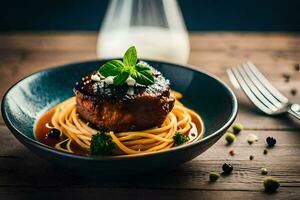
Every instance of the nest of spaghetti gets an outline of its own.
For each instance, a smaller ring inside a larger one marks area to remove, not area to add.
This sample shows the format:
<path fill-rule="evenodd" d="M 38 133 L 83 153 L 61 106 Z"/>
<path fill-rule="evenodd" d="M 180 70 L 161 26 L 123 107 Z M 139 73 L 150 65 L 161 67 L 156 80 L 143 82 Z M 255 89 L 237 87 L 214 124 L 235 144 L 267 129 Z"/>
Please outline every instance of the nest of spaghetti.
<path fill-rule="evenodd" d="M 118 155 L 141 154 L 169 149 L 176 146 L 194 142 L 202 138 L 203 130 L 203 124 L 199 115 L 193 111 L 187 108 L 176 99 L 173 109 L 167 115 L 163 123 L 159 126 L 144 130 L 136 131 L 132 131 L 116 132 L 112 131 L 106 132 L 100 131 L 89 123 L 82 119 L 77 111 L 76 104 L 76 97 L 72 97 L 58 105 L 55 109 L 54 114 L 51 119 L 51 125 L 61 131 L 61 141 L 57 143 L 54 147 L 59 150 L 71 153 L 82 153 L 108 155 Z M 91 146 L 93 136 L 95 139 L 100 138 L 104 138 L 102 149 L 91 150 L 93 146 Z M 176 97 L 182 97 L 178 92 L 171 92 L 171 96 Z"/>
<path fill-rule="evenodd" d="M 141 154 L 166 150 L 181 145 L 194 142 L 198 140 L 202 137 L 203 129 L 203 124 L 199 115 L 185 106 L 179 101 L 182 97 L 181 94 L 170 89 L 170 82 L 158 71 L 143 61 L 136 63 L 137 59 L 127 58 L 131 55 L 137 54 L 132 47 L 124 55 L 123 62 L 114 60 L 104 65 L 97 71 L 92 72 L 81 78 L 76 84 L 74 90 L 75 96 L 68 99 L 58 105 L 53 109 L 47 126 L 51 128 L 51 132 L 57 132 L 58 140 L 50 145 L 59 150 L 71 153 L 80 153 L 96 155 L 118 155 Z"/>

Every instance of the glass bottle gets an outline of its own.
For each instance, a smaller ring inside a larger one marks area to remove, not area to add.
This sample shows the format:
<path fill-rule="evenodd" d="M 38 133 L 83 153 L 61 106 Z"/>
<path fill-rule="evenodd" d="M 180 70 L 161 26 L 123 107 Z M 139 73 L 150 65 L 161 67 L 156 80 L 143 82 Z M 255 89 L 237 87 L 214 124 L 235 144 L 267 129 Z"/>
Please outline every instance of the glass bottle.
<path fill-rule="evenodd" d="M 99 58 L 111 58 L 122 57 L 124 52 L 131 46 L 136 46 L 139 58 L 166 61 L 183 64 L 187 63 L 189 55 L 190 49 L 188 34 L 179 8 L 176 0 L 110 0 L 109 5 L 100 30 L 97 43 L 97 54 Z"/>

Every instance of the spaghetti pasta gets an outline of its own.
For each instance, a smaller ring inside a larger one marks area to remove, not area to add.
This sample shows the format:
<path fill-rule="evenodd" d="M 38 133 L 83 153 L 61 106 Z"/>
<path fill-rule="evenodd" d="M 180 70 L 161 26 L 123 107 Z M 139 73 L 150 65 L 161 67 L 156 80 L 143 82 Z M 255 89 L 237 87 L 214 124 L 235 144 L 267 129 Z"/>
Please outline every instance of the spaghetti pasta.
<path fill-rule="evenodd" d="M 141 154 L 158 151 L 166 150 L 172 147 L 174 142 L 173 137 L 176 132 L 179 132 L 189 137 L 188 143 L 190 143 L 198 140 L 202 137 L 203 131 L 203 124 L 199 115 L 185 106 L 178 100 L 183 96 L 179 93 L 172 90 L 171 95 L 176 99 L 174 107 L 170 113 L 169 113 L 161 126 L 146 130 L 138 131 L 132 131 L 115 133 L 111 131 L 108 133 L 111 137 L 116 147 L 115 151 L 113 153 L 117 155 Z M 51 118 L 51 126 L 61 131 L 61 141 L 55 144 L 54 147 L 59 150 L 71 153 L 75 153 L 77 148 L 84 152 L 90 153 L 91 137 L 99 131 L 88 125 L 89 124 L 82 120 L 76 110 L 76 97 L 72 97 L 57 105 L 54 109 L 55 111 Z M 190 132 L 194 129 L 193 133 Z"/>

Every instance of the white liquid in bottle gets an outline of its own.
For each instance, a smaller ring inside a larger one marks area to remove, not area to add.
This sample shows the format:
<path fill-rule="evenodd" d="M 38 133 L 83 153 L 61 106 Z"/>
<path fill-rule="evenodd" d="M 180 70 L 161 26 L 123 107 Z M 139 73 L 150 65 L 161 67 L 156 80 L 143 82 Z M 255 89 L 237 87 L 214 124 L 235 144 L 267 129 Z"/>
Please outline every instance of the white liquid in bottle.
<path fill-rule="evenodd" d="M 141 58 L 157 60 L 166 61 L 183 64 L 187 63 L 189 55 L 189 43 L 187 34 L 185 32 L 166 29 L 162 28 L 148 27 L 136 27 L 129 29 L 116 29 L 109 31 L 105 31 L 100 33 L 97 46 L 97 53 L 98 57 L 105 58 L 111 58 L 122 57 L 124 52 L 131 46 L 136 46 L 138 53 L 138 57 Z"/>

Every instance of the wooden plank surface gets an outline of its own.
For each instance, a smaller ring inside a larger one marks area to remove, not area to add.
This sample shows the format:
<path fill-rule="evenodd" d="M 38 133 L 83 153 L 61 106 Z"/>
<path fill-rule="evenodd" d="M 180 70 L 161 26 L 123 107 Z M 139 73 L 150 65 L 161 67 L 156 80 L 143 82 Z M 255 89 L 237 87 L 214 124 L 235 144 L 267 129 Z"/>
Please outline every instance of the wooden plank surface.
<path fill-rule="evenodd" d="M 192 161 L 173 169 L 155 174 L 150 174 L 129 178 L 112 179 L 108 177 L 102 177 L 98 179 L 86 178 L 54 168 L 45 161 L 37 157 L 22 145 L 13 137 L 0 118 L 0 199 L 20 199 L 27 198 L 36 199 L 58 197 L 69 198 L 73 196 L 80 198 L 93 198 L 98 197 L 120 199 L 121 197 L 126 199 L 139 198 L 151 199 L 159 197 L 167 199 L 194 199 L 198 198 L 213 199 L 220 197 L 224 199 L 238 198 L 249 199 L 262 199 L 271 197 L 277 199 L 300 199 L 300 122 L 288 117 L 282 117 L 270 118 L 257 111 L 240 91 L 234 90 L 238 98 L 240 106 L 237 120 L 245 126 L 246 130 L 238 136 L 237 142 L 231 147 L 226 146 L 223 138 L 209 150 Z M 293 65 L 300 62 L 300 35 L 276 33 L 192 33 L 190 37 L 191 43 L 191 51 L 189 64 L 216 75 L 229 84 L 225 71 L 225 68 L 250 60 L 256 63 L 278 89 L 294 101 L 300 102 L 300 73 L 295 73 Z M 0 97 L 16 81 L 29 74 L 42 69 L 71 62 L 76 62 L 96 58 L 95 47 L 97 33 L 91 32 L 67 32 L 63 33 L 0 33 Z M 277 177 L 282 185 L 277 193 L 269 195 L 263 192 L 262 181 L 264 177 L 260 173 L 261 166 L 270 169 L 270 175 Z M 232 175 L 220 178 L 218 182 L 212 184 L 208 182 L 208 173 L 215 170 L 220 172 L 223 162 L 229 162 L 234 165 L 235 170 Z M 265 146 L 265 139 L 268 135 L 277 138 L 278 145 L 266 155 L 262 153 Z M 251 146 L 247 144 L 246 138 L 251 132 L 259 136 L 259 141 Z M 283 72 L 291 75 L 291 81 L 286 83 L 282 76 Z M 289 94 L 292 87 L 299 90 L 296 96 Z M 227 153 L 232 147 L 238 155 L 231 156 Z M 254 160 L 249 160 L 249 155 L 254 155 Z"/>

